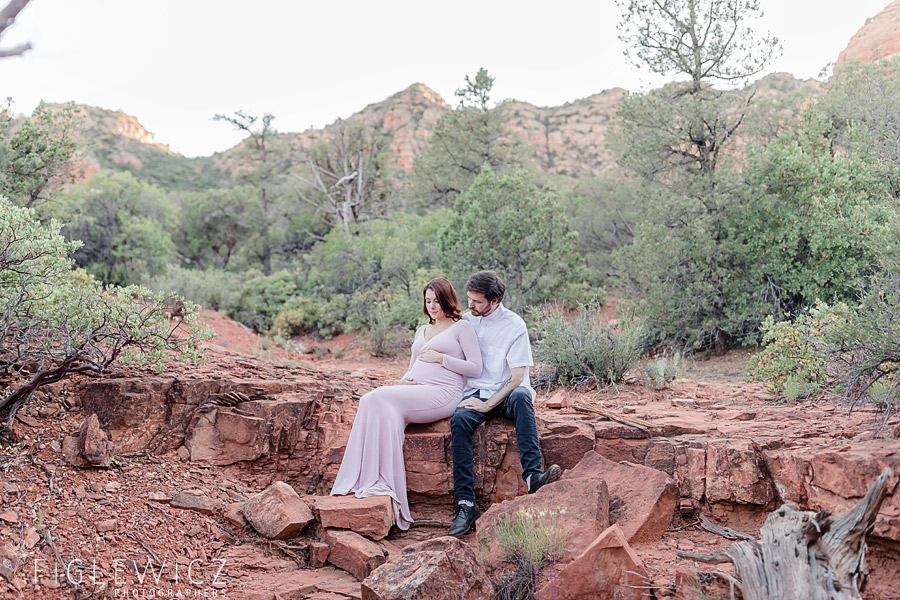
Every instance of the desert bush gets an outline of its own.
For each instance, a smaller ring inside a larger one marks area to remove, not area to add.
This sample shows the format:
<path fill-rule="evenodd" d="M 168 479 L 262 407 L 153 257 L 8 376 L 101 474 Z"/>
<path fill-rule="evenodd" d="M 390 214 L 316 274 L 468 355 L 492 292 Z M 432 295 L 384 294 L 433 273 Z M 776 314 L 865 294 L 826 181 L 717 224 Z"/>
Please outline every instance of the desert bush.
<path fill-rule="evenodd" d="M 0 395 L 0 411 L 7 412 L 7 420 L 0 430 L 8 430 L 18 409 L 26 403 L 36 389 L 77 372 L 103 373 L 114 363 L 146 364 L 160 370 L 168 357 L 197 361 L 203 357 L 197 344 L 212 333 L 197 321 L 198 306 L 183 301 L 183 327 L 170 325 L 167 308 L 174 302 L 169 295 L 156 293 L 139 286 L 107 286 L 82 271 L 74 271 L 69 254 L 79 246 L 79 242 L 66 242 L 60 233 L 61 225 L 54 221 L 45 226 L 39 222 L 33 210 L 18 207 L 0 197 L 0 371 L 6 375 Z"/>
<path fill-rule="evenodd" d="M 543 385 L 584 387 L 592 384 L 603 385 L 621 381 L 625 373 L 645 351 L 645 339 L 643 322 L 627 318 L 620 320 L 618 326 L 606 326 L 600 320 L 597 305 L 583 307 L 579 312 L 567 316 L 559 305 L 541 305 L 531 312 L 530 327 L 536 339 L 534 350 L 535 359 L 542 365 L 535 374 L 535 382 Z"/>
<path fill-rule="evenodd" d="M 546 566 L 550 566 L 554 569 L 549 575 L 551 579 L 556 577 L 555 564 L 563 555 L 566 542 L 566 531 L 561 527 L 560 516 L 566 512 L 565 508 L 540 510 L 522 509 L 502 516 L 493 524 L 493 532 L 506 561 L 510 563 L 513 568 L 502 573 L 497 582 L 498 598 L 502 600 L 517 600 L 534 597 L 539 587 L 539 578 Z M 481 538 L 480 544 L 487 545 L 487 539 Z"/>
<path fill-rule="evenodd" d="M 409 345 L 409 338 L 408 331 L 391 323 L 388 308 L 383 302 L 376 306 L 374 321 L 366 333 L 366 350 L 375 357 L 396 357 L 401 350 Z"/>
<path fill-rule="evenodd" d="M 829 383 L 828 364 L 829 359 L 828 340 L 836 339 L 838 332 L 847 322 L 851 315 L 849 307 L 842 303 L 832 306 L 818 301 L 813 307 L 797 316 L 793 321 L 786 320 L 777 322 L 769 315 L 761 325 L 763 349 L 752 357 L 748 369 L 747 378 L 752 381 L 764 382 L 771 392 L 795 400 L 809 395 L 817 389 L 822 389 Z"/>
<path fill-rule="evenodd" d="M 896 269 L 889 266 L 883 275 L 877 278 L 856 309 L 845 320 L 837 322 L 826 341 L 832 386 L 840 393 L 845 403 L 852 407 L 860 402 L 871 401 L 884 410 L 881 419 L 882 426 L 889 419 L 900 396 L 900 279 Z"/>
<path fill-rule="evenodd" d="M 214 268 L 202 270 L 188 269 L 173 265 L 169 265 L 164 274 L 145 278 L 142 283 L 153 290 L 169 290 L 176 294 L 200 305 L 204 308 L 220 311 L 225 310 L 235 302 L 233 296 L 237 293 L 239 286 L 239 278 L 237 274 Z"/>

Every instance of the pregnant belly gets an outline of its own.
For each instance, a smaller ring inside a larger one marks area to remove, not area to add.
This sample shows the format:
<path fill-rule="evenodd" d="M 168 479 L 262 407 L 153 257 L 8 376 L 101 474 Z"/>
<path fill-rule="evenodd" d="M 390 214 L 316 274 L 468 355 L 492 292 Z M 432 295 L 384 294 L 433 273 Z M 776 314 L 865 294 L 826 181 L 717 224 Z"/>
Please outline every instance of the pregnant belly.
<path fill-rule="evenodd" d="M 409 376 L 415 381 L 420 384 L 455 388 L 462 389 L 463 380 L 463 376 L 453 372 L 436 363 L 429 363 L 421 361 L 416 361 L 409 372 Z"/>

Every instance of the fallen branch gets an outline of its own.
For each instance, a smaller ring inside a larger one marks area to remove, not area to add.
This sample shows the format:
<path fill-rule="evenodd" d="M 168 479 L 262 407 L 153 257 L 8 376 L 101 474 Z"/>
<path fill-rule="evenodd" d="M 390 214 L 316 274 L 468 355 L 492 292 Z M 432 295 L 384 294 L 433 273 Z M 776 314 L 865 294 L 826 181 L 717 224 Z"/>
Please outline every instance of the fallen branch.
<path fill-rule="evenodd" d="M 702 528 L 710 532 L 732 540 L 745 540 L 756 541 L 756 538 L 750 535 L 727 527 L 721 526 L 711 522 L 704 516 L 700 514 L 700 524 Z"/>
<path fill-rule="evenodd" d="M 620 423 L 653 433 L 659 433 L 661 429 L 660 427 L 651 423 L 635 418 L 625 416 L 615 412 L 599 408 L 575 404 L 573 408 L 577 411 L 597 414 Z"/>

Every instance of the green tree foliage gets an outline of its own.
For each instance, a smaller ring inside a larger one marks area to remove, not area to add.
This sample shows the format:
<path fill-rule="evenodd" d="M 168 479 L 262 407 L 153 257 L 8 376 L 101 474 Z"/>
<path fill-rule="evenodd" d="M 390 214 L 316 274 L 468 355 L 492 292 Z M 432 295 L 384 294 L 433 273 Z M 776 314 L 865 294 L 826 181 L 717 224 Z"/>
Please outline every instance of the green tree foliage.
<path fill-rule="evenodd" d="M 264 274 L 269 275 L 273 270 L 273 238 L 278 236 L 285 222 L 280 216 L 287 212 L 282 206 L 285 199 L 285 194 L 282 186 L 285 174 L 291 166 L 290 154 L 283 139 L 278 138 L 277 133 L 272 124 L 276 117 L 266 112 L 261 118 L 238 110 L 232 115 L 215 114 L 214 120 L 227 122 L 249 136 L 242 144 L 241 158 L 245 161 L 238 175 L 239 180 L 254 187 L 257 192 L 258 212 L 259 218 L 255 224 L 254 246 Z"/>
<path fill-rule="evenodd" d="M 765 300 L 764 312 L 779 318 L 786 314 L 795 314 L 818 299 L 831 303 L 842 301 L 855 303 L 878 267 L 879 258 L 891 251 L 898 227 L 886 180 L 882 178 L 877 164 L 853 151 L 832 154 L 833 132 L 830 119 L 810 108 L 805 114 L 798 130 L 784 133 L 760 151 L 753 153 L 747 169 L 753 197 L 733 211 L 730 235 L 737 239 L 756 286 L 752 296 Z"/>
<path fill-rule="evenodd" d="M 466 76 L 466 86 L 455 92 L 460 99 L 460 105 L 438 121 L 430 142 L 424 153 L 416 157 L 414 164 L 415 193 L 419 200 L 427 205 L 435 202 L 442 206 L 452 206 L 455 198 L 469 187 L 485 165 L 499 171 L 522 164 L 521 149 L 505 129 L 504 104 L 489 108 L 490 94 L 495 79 L 482 67 L 473 78 Z"/>
<path fill-rule="evenodd" d="M 16 412 L 38 388 L 76 372 L 104 372 L 115 362 L 133 362 L 161 367 L 164 360 L 171 356 L 194 360 L 202 358 L 197 345 L 208 333 L 196 321 L 197 306 L 187 304 L 182 318 L 187 327 L 169 325 L 166 309 L 171 299 L 136 286 L 127 287 L 105 286 L 82 272 L 72 271 L 72 262 L 67 255 L 79 246 L 78 242 L 66 242 L 60 233 L 60 223 L 53 221 L 47 225 L 40 225 L 33 210 L 17 207 L 4 198 L 0 198 L 0 369 L 6 376 L 0 392 L 0 410 L 6 417 L 4 431 L 10 428 Z"/>
<path fill-rule="evenodd" d="M 377 326 L 411 328 L 421 321 L 421 289 L 427 281 L 438 274 L 434 268 L 438 262 L 437 239 L 442 210 L 424 217 L 399 213 L 392 221 L 382 220 L 359 224 L 351 229 L 352 235 L 347 237 L 341 228 L 336 228 L 304 258 L 303 280 L 300 285 L 300 294 L 285 306 L 285 314 L 278 324 L 279 332 L 283 335 L 304 331 L 319 331 L 330 335 L 354 328 L 369 329 Z"/>
<path fill-rule="evenodd" d="M 639 68 L 645 67 L 655 73 L 663 75 L 689 75 L 693 94 L 698 92 L 706 80 L 730 81 L 743 80 L 762 71 L 778 51 L 779 45 L 778 39 L 758 32 L 752 23 L 763 16 L 758 0 L 617 0 L 617 4 L 624 14 L 619 24 L 620 39 L 627 44 L 626 57 Z"/>
<path fill-rule="evenodd" d="M 650 317 L 648 324 L 657 340 L 675 340 L 722 351 L 759 323 L 756 315 L 747 315 L 730 301 L 753 286 L 739 274 L 746 266 L 728 234 L 727 225 L 732 210 L 743 197 L 737 177 L 722 171 L 723 151 L 731 144 L 744 119 L 752 96 L 747 90 L 726 92 L 711 87 L 713 81 L 737 82 L 759 72 L 778 49 L 777 39 L 757 34 L 751 23 L 761 15 L 757 0 L 630 0 L 619 3 L 624 13 L 619 26 L 621 37 L 629 46 L 627 55 L 634 63 L 659 74 L 688 77 L 688 82 L 675 82 L 647 93 L 628 96 L 620 112 L 623 122 L 617 141 L 620 163 L 647 182 L 631 201 L 645 210 L 645 219 L 635 227 L 633 244 L 616 255 L 617 268 L 639 309 Z"/>
<path fill-rule="evenodd" d="M 79 121 L 78 110 L 71 102 L 55 112 L 42 102 L 34 111 L 31 117 L 17 123 L 13 122 L 8 99 L 6 106 L 0 109 L 0 194 L 15 201 L 22 206 L 33 207 L 47 199 L 49 193 L 63 183 L 74 181 L 78 173 L 75 164 L 77 145 L 71 135 Z"/>
<path fill-rule="evenodd" d="M 895 58 L 866 64 L 851 60 L 838 68 L 829 82 L 827 92 L 821 103 L 821 109 L 832 118 L 836 127 L 835 142 L 847 147 L 879 164 L 894 196 L 900 198 L 900 104 L 900 59 Z"/>
<path fill-rule="evenodd" d="M 564 208 L 558 191 L 549 184 L 539 188 L 528 171 L 522 170 L 498 172 L 486 165 L 469 188 L 456 200 L 453 210 L 442 226 L 440 241 L 442 267 L 458 282 L 463 282 L 468 275 L 480 269 L 494 269 L 509 283 L 513 295 L 509 299 L 512 307 L 521 311 L 527 306 L 553 297 L 568 283 L 576 283 L 583 279 L 583 259 L 577 250 L 577 234 L 569 230 Z"/>
<path fill-rule="evenodd" d="M 176 193 L 171 196 L 179 211 L 179 217 L 173 227 L 173 237 L 183 263 L 202 269 L 213 267 L 225 270 L 237 253 L 246 247 L 259 219 L 256 190 L 248 184 L 231 188 L 220 188 L 191 193 Z"/>
<path fill-rule="evenodd" d="M 138 283 L 143 277 L 158 275 L 175 260 L 175 247 L 170 234 L 176 219 L 176 209 L 165 192 L 158 187 L 142 182 L 129 173 L 108 174 L 101 172 L 94 175 L 88 183 L 73 186 L 69 194 L 53 205 L 45 207 L 45 212 L 64 223 L 63 231 L 67 238 L 80 240 L 83 244 L 73 254 L 76 264 L 102 280 L 110 283 L 125 284 Z"/>

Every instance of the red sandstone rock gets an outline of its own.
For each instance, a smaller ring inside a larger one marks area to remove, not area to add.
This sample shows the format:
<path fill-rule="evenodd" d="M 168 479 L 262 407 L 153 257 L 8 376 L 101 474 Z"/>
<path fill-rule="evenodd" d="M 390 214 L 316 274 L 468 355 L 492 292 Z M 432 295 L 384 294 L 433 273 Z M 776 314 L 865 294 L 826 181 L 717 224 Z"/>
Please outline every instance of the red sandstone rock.
<path fill-rule="evenodd" d="M 755 443 L 748 439 L 711 440 L 707 445 L 706 456 L 706 486 L 705 495 L 708 502 L 729 502 L 743 504 L 767 505 L 773 502 L 775 498 L 774 488 L 766 473 L 764 460 Z"/>
<path fill-rule="evenodd" d="M 242 502 L 231 502 L 227 507 L 223 515 L 224 519 L 229 523 L 235 527 L 242 528 L 248 526 L 248 522 L 241 511 Z"/>
<path fill-rule="evenodd" d="M 645 585 L 646 570 L 638 557 L 628 543 L 622 530 L 618 525 L 612 525 L 594 540 L 587 549 L 559 572 L 555 582 L 551 580 L 541 591 L 540 598 L 551 598 L 556 597 L 568 600 L 594 600 L 604 598 L 620 600 L 640 600 L 645 597 Z"/>
<path fill-rule="evenodd" d="M 567 391 L 564 389 L 560 389 L 548 398 L 545 402 L 545 407 L 553 409 L 558 409 L 567 408 L 569 403 L 569 397 Z"/>
<path fill-rule="evenodd" d="M 284 539 L 296 536 L 310 523 L 315 520 L 310 509 L 290 486 L 278 480 L 263 491 L 244 502 L 241 508 L 244 515 L 255 530 L 269 539 Z"/>
<path fill-rule="evenodd" d="M 310 543 L 309 551 L 311 567 L 318 569 L 325 566 L 330 552 L 330 548 L 328 544 L 323 542 L 314 541 Z"/>
<path fill-rule="evenodd" d="M 503 556 L 494 531 L 496 524 L 520 511 L 530 513 L 534 519 L 543 520 L 565 532 L 566 542 L 563 563 L 577 556 L 603 531 L 609 526 L 609 496 L 606 482 L 599 478 L 564 479 L 544 487 L 534 494 L 522 496 L 491 506 L 477 522 L 479 540 L 488 539 L 490 560 L 496 563 L 502 560 Z"/>
<path fill-rule="evenodd" d="M 116 519 L 109 519 L 100 521 L 96 524 L 96 528 L 98 532 L 102 533 L 106 532 L 115 531 L 118 527 L 118 523 Z"/>
<path fill-rule="evenodd" d="M 893 479 L 889 485 L 896 490 L 884 500 L 878 514 L 873 531 L 875 535 L 893 540 L 900 540 L 900 494 L 896 491 L 900 475 L 900 457 L 897 452 L 897 440 L 880 439 L 854 443 L 852 447 L 841 441 L 810 448 L 803 447 L 766 453 L 768 469 L 783 501 L 793 501 L 810 510 L 828 510 L 834 513 L 844 512 L 852 508 L 867 491 L 867 487 L 886 466 L 893 471 Z"/>
<path fill-rule="evenodd" d="M 574 421 L 568 418 L 564 421 L 555 419 L 551 421 L 544 421 L 545 429 L 541 434 L 541 448 L 545 465 L 557 464 L 563 469 L 570 469 L 576 465 L 586 453 L 593 450 L 595 443 L 595 436 L 594 429 L 589 423 Z"/>
<path fill-rule="evenodd" d="M 322 496 L 314 497 L 313 502 L 315 512 L 322 527 L 331 528 L 348 529 L 374 540 L 380 540 L 386 537 L 394 521 L 394 517 L 391 498 L 387 496 L 375 496 L 361 499 L 351 496 Z"/>
<path fill-rule="evenodd" d="M 174 495 L 170 503 L 171 507 L 187 510 L 192 510 L 207 515 L 213 515 L 219 507 L 218 502 L 206 496 L 192 493 L 183 492 Z"/>
<path fill-rule="evenodd" d="M 62 448 L 65 462 L 74 466 L 85 467 L 93 466 L 108 467 L 111 459 L 111 449 L 108 435 L 101 427 L 96 413 L 85 420 L 81 425 L 78 436 L 65 436 Z"/>
<path fill-rule="evenodd" d="M 665 531 L 670 523 L 679 499 L 679 495 L 674 480 L 661 471 L 640 465 L 628 463 L 615 463 L 604 458 L 595 452 L 589 452 L 575 468 L 564 473 L 563 480 L 582 478 L 599 478 L 605 480 L 608 486 L 610 502 L 610 522 L 619 525 L 628 540 L 644 542 L 658 539 Z"/>
<path fill-rule="evenodd" d="M 5 578 L 11 582 L 21 559 L 19 555 L 11 544 L 0 546 L 0 577 Z"/>
<path fill-rule="evenodd" d="M 328 562 L 346 571 L 361 580 L 366 578 L 373 570 L 385 562 L 386 556 L 382 549 L 375 543 L 351 531 L 325 529 L 324 534 L 324 540 L 329 546 Z"/>
<path fill-rule="evenodd" d="M 873 62 L 879 59 L 892 57 L 900 54 L 900 35 L 898 31 L 900 27 L 900 0 L 894 0 L 881 11 L 864 24 L 851 39 L 847 46 L 839 55 L 835 64 L 836 68 L 849 60 L 855 59 L 864 62 Z"/>
<path fill-rule="evenodd" d="M 361 584 L 361 600 L 489 600 L 493 598 L 494 590 L 493 585 L 484 570 L 478 562 L 474 551 L 458 539 L 447 536 L 425 541 L 406 547 L 397 558 L 375 569 Z"/>

